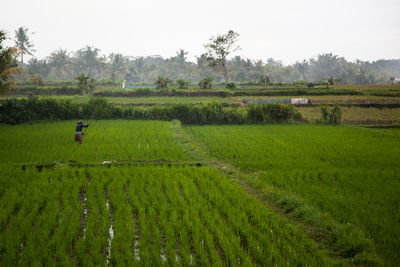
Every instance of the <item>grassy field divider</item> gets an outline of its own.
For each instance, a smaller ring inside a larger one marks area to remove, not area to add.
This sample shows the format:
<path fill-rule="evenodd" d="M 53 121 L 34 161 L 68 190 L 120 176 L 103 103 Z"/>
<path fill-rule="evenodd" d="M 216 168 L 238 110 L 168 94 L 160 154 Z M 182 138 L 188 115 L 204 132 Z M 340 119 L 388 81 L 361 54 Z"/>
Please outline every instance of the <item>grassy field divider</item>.
<path fill-rule="evenodd" d="M 251 195 L 266 205 L 271 207 L 278 214 L 282 217 L 287 219 L 294 225 L 300 229 L 318 243 L 323 246 L 327 254 L 333 259 L 339 260 L 343 259 L 346 263 L 374 265 L 383 265 L 382 261 L 377 254 L 372 240 L 368 239 L 365 234 L 354 226 L 349 224 L 343 224 L 336 221 L 328 214 L 323 212 L 317 208 L 309 205 L 291 192 L 284 192 L 270 185 L 266 186 L 261 183 L 257 183 L 255 176 L 244 172 L 232 165 L 225 162 L 222 162 L 212 156 L 204 143 L 199 143 L 186 131 L 178 123 L 177 122 L 173 129 L 182 141 L 181 141 L 194 156 L 208 162 L 221 173 L 234 180 L 239 184 Z"/>
<path fill-rule="evenodd" d="M 77 168 L 98 167 L 109 167 L 144 166 L 166 166 L 170 167 L 175 166 L 181 166 L 200 167 L 208 165 L 211 162 L 201 161 L 185 161 L 171 160 L 160 159 L 156 160 L 118 160 L 106 161 L 95 163 L 83 163 L 74 161 L 52 162 L 48 163 L 30 164 L 16 164 L 12 166 L 16 167 L 20 167 L 23 171 L 30 168 L 36 168 L 39 172 L 45 169 L 53 169 L 58 166 L 67 165 L 71 167 Z M 84 189 L 82 192 L 82 197 L 84 197 L 85 191 Z"/>

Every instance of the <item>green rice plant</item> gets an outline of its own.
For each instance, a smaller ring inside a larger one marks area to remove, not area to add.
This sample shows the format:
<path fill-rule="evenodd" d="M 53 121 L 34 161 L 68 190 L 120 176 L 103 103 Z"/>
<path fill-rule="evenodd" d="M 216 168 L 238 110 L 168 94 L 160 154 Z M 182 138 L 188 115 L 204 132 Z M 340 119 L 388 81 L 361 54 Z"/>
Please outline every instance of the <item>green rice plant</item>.
<path fill-rule="evenodd" d="M 322 234 L 315 233 L 318 239 L 333 249 L 334 254 L 361 262 L 380 263 L 375 257 L 375 246 L 379 256 L 390 265 L 399 262 L 397 250 L 399 239 L 396 234 L 400 228 L 397 215 L 392 211 L 397 209 L 397 196 L 400 191 L 398 180 L 400 176 L 399 161 L 399 141 L 397 137 L 383 131 L 351 127 L 344 127 L 317 125 L 252 125 L 250 126 L 194 126 L 185 128 L 197 142 L 203 142 L 208 150 L 209 157 L 232 164 L 243 171 L 245 179 L 264 193 L 264 199 L 280 208 L 282 212 L 318 229 Z"/>
<path fill-rule="evenodd" d="M 19 125 L 15 127 L 0 125 L 0 130 L 2 134 L 0 138 L 0 145 L 2 149 L 0 153 L 0 162 L 5 163 L 36 164 L 46 164 L 56 162 L 102 163 L 104 161 L 163 161 L 190 160 L 191 158 L 181 147 L 177 146 L 173 134 L 170 130 L 170 123 L 154 121 L 116 121 L 96 121 L 89 127 L 81 145 L 74 141 L 74 136 L 76 121 L 45 123 Z"/>
<path fill-rule="evenodd" d="M 187 150 L 178 139 L 175 126 L 168 122 L 146 121 L 97 121 L 90 128 L 83 145 L 70 149 L 72 140 L 66 141 L 62 138 L 70 122 L 9 126 L 2 126 L 6 137 L 0 137 L 1 151 L 0 180 L 0 265 L 5 265 L 168 265 L 177 266 L 186 265 L 219 266 L 226 265 L 265 266 L 300 265 L 323 266 L 334 264 L 352 264 L 351 260 L 329 259 L 321 248 L 296 227 L 249 194 L 235 181 L 226 177 L 213 167 L 207 166 L 192 167 L 186 164 L 173 165 L 172 162 L 181 163 L 200 158 Z M 312 223 L 319 221 L 324 227 L 339 223 L 327 237 L 329 242 L 337 244 L 339 255 L 352 259 L 357 263 L 371 264 L 369 248 L 384 240 L 397 244 L 393 237 L 396 226 L 389 209 L 396 210 L 395 201 L 398 190 L 396 179 L 399 173 L 395 157 L 386 153 L 397 153 L 397 135 L 374 130 L 345 127 L 291 125 L 218 126 L 186 127 L 186 131 L 205 144 L 212 159 L 231 163 L 247 174 L 247 182 L 255 185 L 271 203 L 283 209 L 287 216 L 306 218 Z M 40 130 L 44 127 L 54 132 L 55 137 L 44 139 Z M 105 160 L 123 160 L 125 164 L 100 164 Z M 381 240 L 370 234 L 380 228 Z M 384 150 L 373 143 L 378 137 Z M 359 157 L 366 150 L 372 154 L 363 154 L 363 161 Z M 384 196 L 376 187 L 386 192 Z M 385 185 L 380 179 L 385 176 Z M 393 232 L 387 229 L 394 226 Z"/>
<path fill-rule="evenodd" d="M 0 236 L 1 265 L 91 265 L 119 264 L 156 265 L 239 265 L 304 264 L 329 263 L 320 253 L 300 232 L 293 229 L 275 215 L 267 208 L 248 195 L 235 183 L 208 167 L 168 167 L 136 166 L 134 167 L 85 167 L 81 168 L 67 167 L 58 167 L 39 171 L 35 168 L 17 169 L 11 167 L 0 169 L 1 174 L 15 175 L 14 179 L 21 182 L 22 188 L 11 179 L 0 178 L 1 184 L 9 184 L 0 197 L 4 206 L 5 198 L 18 192 L 22 200 L 20 207 L 9 219 L 5 218 L 7 225 Z M 135 247 L 139 248 L 140 257 L 136 258 Z M 110 226 L 114 231 L 114 237 L 110 236 Z M 304 254 L 305 245 L 309 252 Z M 222 192 L 222 187 L 228 190 Z M 285 253 L 290 248 L 291 253 Z"/>
<path fill-rule="evenodd" d="M 110 197 L 110 205 L 113 211 L 113 227 L 115 234 L 111 243 L 112 247 L 110 248 L 111 258 L 110 263 L 118 265 L 128 265 L 136 261 L 132 252 L 131 246 L 133 245 L 135 236 L 134 229 L 134 222 L 129 204 L 124 194 L 121 193 L 125 186 L 128 178 L 124 171 L 120 171 L 119 179 L 113 179 L 108 188 Z"/>

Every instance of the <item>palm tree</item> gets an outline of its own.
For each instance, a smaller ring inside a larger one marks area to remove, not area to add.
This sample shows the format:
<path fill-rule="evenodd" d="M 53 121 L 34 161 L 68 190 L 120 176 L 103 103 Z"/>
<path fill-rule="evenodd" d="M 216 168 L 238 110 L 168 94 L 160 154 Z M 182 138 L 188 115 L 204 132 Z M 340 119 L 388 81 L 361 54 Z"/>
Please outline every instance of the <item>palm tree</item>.
<path fill-rule="evenodd" d="M 27 68 L 29 74 L 35 77 L 39 76 L 38 75 L 44 79 L 48 79 L 51 69 L 51 65 L 48 63 L 46 59 L 39 60 L 35 58 L 33 58 L 29 60 L 26 68 Z"/>
<path fill-rule="evenodd" d="M 23 70 L 17 66 L 16 58 L 17 52 L 17 48 L 3 48 L 2 41 L 6 40 L 6 34 L 2 31 L 0 31 L 0 96 L 4 96 L 15 86 L 15 82 L 13 79 L 13 77 Z"/>
<path fill-rule="evenodd" d="M 304 81 L 305 79 L 305 74 L 309 64 L 308 63 L 305 59 L 303 61 L 299 62 L 298 61 L 294 64 L 294 68 L 297 69 L 300 75 L 300 79 Z"/>
<path fill-rule="evenodd" d="M 85 46 L 87 47 L 81 49 L 76 52 L 74 60 L 75 60 L 74 64 L 77 69 L 74 71 L 81 73 L 85 73 L 90 74 L 91 77 L 100 77 L 102 64 L 105 60 L 105 58 L 100 56 L 100 49 L 89 46 Z"/>
<path fill-rule="evenodd" d="M 177 59 L 179 63 L 185 63 L 187 58 L 186 55 L 189 53 L 183 49 L 179 49 L 176 53 L 177 55 L 176 54 L 176 59 Z"/>
<path fill-rule="evenodd" d="M 32 52 L 36 51 L 33 48 L 33 44 L 30 42 L 28 34 L 28 28 L 26 28 L 20 27 L 19 29 L 15 31 L 15 44 L 17 48 L 18 48 L 21 55 L 21 66 L 23 63 L 23 58 L 24 54 L 32 55 Z"/>
<path fill-rule="evenodd" d="M 129 58 L 122 55 L 123 54 L 115 53 L 111 53 L 108 58 L 109 58 L 111 71 L 111 78 L 114 82 L 117 79 L 122 79 L 124 78 L 127 71 L 127 65 Z"/>
<path fill-rule="evenodd" d="M 67 50 L 64 50 L 60 48 L 59 50 L 52 52 L 48 58 L 50 66 L 54 69 L 55 73 L 55 77 L 60 80 L 64 79 L 68 76 L 69 68 L 69 64 L 71 63 L 71 59 Z"/>

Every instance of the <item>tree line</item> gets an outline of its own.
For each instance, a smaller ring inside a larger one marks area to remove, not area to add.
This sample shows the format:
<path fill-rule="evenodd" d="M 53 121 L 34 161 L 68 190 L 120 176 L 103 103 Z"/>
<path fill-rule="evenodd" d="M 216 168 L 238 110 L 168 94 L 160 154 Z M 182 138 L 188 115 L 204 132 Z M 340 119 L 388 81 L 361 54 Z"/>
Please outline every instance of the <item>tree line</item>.
<path fill-rule="evenodd" d="M 208 65 L 206 56 L 198 56 L 195 63 L 187 60 L 186 56 L 188 52 L 182 49 L 178 50 L 176 56 L 168 58 L 164 58 L 160 56 L 130 57 L 116 53 L 112 53 L 107 56 L 101 54 L 100 49 L 88 46 L 71 53 L 62 49 L 53 52 L 47 57 L 43 59 L 32 58 L 24 66 L 27 70 L 27 75 L 34 77 L 40 76 L 43 80 L 72 80 L 81 73 L 85 73 L 98 80 L 109 80 L 116 81 L 125 80 L 132 83 L 153 83 L 158 77 L 163 76 L 175 80 L 183 79 L 196 83 L 206 77 L 211 77 L 216 82 L 225 81 L 224 74 L 217 73 Z M 400 76 L 400 60 L 380 60 L 372 62 L 364 61 L 349 62 L 344 58 L 327 52 L 309 60 L 304 60 L 291 65 L 285 65 L 271 58 L 264 60 L 253 60 L 239 56 L 229 59 L 226 63 L 231 81 L 238 82 L 264 82 L 293 82 L 302 80 L 312 82 L 318 82 L 332 77 L 345 83 L 353 84 L 390 83 L 390 77 Z"/>
<path fill-rule="evenodd" d="M 343 57 L 329 53 L 321 54 L 314 58 L 304 59 L 291 65 L 285 65 L 280 61 L 272 58 L 255 60 L 238 56 L 228 58 L 232 53 L 240 48 L 237 44 L 239 34 L 233 31 L 210 38 L 209 42 L 204 44 L 205 53 L 197 57 L 195 63 L 186 59 L 189 52 L 183 49 L 179 49 L 174 57 L 164 58 L 158 55 L 142 57 L 132 57 L 117 53 L 106 55 L 102 54 L 100 49 L 91 46 L 87 46 L 74 52 L 63 49 L 59 49 L 42 59 L 32 58 L 27 62 L 23 62 L 23 55 L 34 53 L 33 46 L 29 39 L 28 29 L 20 27 L 15 33 L 15 45 L 20 51 L 21 60 L 19 64 L 27 70 L 24 75 L 24 79 L 34 79 L 58 81 L 75 79 L 82 73 L 97 80 L 119 82 L 123 80 L 132 83 L 153 83 L 160 77 L 165 77 L 171 80 L 182 80 L 197 83 L 209 76 L 214 82 L 224 82 L 228 85 L 228 81 L 239 82 L 257 82 L 261 83 L 278 82 L 294 82 L 298 81 L 317 82 L 327 80 L 352 84 L 391 83 L 391 77 L 400 77 L 400 59 L 369 61 L 357 60 L 353 62 L 348 61 Z"/>

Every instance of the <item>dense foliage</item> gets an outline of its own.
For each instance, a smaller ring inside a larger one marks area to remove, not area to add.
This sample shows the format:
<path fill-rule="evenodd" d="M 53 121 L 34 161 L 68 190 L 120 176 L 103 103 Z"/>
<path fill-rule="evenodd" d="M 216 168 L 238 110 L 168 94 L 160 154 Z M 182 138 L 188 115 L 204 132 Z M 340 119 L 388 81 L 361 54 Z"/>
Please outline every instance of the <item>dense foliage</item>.
<path fill-rule="evenodd" d="M 258 104 L 256 105 L 252 104 L 248 109 L 248 120 L 256 122 L 285 122 L 293 120 L 301 120 L 301 114 L 295 111 L 292 105 L 288 105 L 277 103 L 272 104 Z"/>
<path fill-rule="evenodd" d="M 203 103 L 197 105 L 189 104 L 179 104 L 147 106 L 118 106 L 110 104 L 103 98 L 93 98 L 89 101 L 85 103 L 76 103 L 69 100 L 43 99 L 32 98 L 30 99 L 8 99 L 0 102 L 0 122 L 11 124 L 16 124 L 28 121 L 52 119 L 64 120 L 84 118 L 105 119 L 134 119 L 157 120 L 172 120 L 176 119 L 186 124 L 234 123 L 257 122 L 285 122 L 301 119 L 301 114 L 294 112 L 292 105 L 282 105 L 278 103 L 262 104 L 252 106 L 248 109 L 237 106 L 227 106 L 217 102 Z"/>
<path fill-rule="evenodd" d="M 17 57 L 17 50 L 14 48 L 8 48 L 4 47 L 3 42 L 6 38 L 6 34 L 0 30 L 0 97 L 7 95 L 15 85 L 14 76 L 22 70 L 17 66 L 16 55 Z"/>
<path fill-rule="evenodd" d="M 340 123 L 342 115 L 342 112 L 338 105 L 336 105 L 330 110 L 329 111 L 327 106 L 322 106 L 321 109 L 321 113 L 322 113 L 320 121 L 323 123 L 338 124 Z"/>
<path fill-rule="evenodd" d="M 130 57 L 119 54 L 102 55 L 99 49 L 88 46 L 75 52 L 70 52 L 60 49 L 51 53 L 47 58 L 43 59 L 32 58 L 26 65 L 28 71 L 26 78 L 41 76 L 45 80 L 71 80 L 81 73 L 88 74 L 97 80 L 104 80 L 119 81 L 120 85 L 123 79 L 131 83 L 153 82 L 160 76 L 167 77 L 172 80 L 185 79 L 195 84 L 206 77 L 211 76 L 215 82 L 223 82 L 225 74 L 219 74 L 209 67 L 206 55 L 198 56 L 195 62 L 191 62 L 186 59 L 187 52 L 182 50 L 177 52 L 176 56 L 165 59 L 159 56 L 137 57 Z M 372 62 L 362 61 L 350 62 L 339 56 L 328 53 L 313 58 L 285 66 L 279 61 L 273 59 L 253 60 L 237 56 L 226 60 L 227 74 L 230 81 L 263 83 L 276 82 L 292 82 L 299 81 L 318 82 L 327 79 L 336 80 L 340 79 L 344 83 L 355 83 L 359 84 L 374 83 L 390 83 L 390 77 L 399 77 L 400 60 L 380 60 Z"/>

